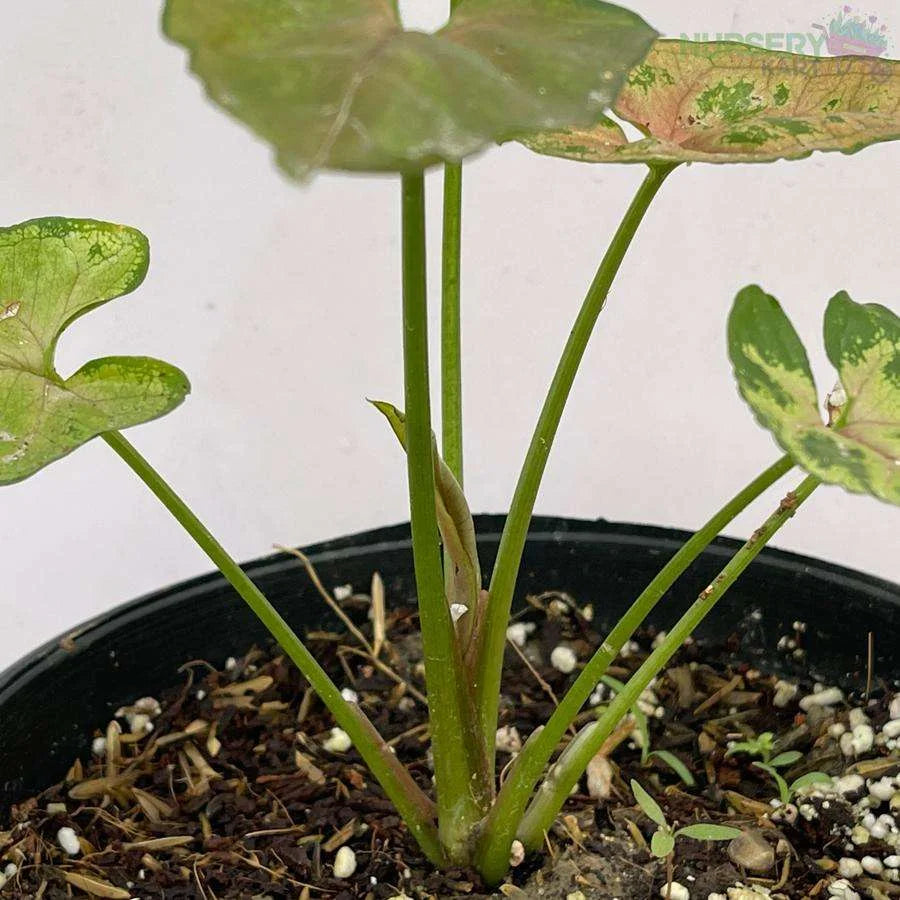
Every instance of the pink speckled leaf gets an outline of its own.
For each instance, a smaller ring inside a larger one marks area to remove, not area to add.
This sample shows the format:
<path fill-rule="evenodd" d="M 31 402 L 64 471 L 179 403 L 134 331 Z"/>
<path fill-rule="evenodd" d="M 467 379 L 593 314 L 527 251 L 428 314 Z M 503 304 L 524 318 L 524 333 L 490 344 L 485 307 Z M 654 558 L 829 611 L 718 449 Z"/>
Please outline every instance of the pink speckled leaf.
<path fill-rule="evenodd" d="M 770 51 L 738 43 L 658 40 L 644 63 L 633 70 L 614 108 L 616 115 L 638 127 L 647 137 L 630 143 L 621 128 L 609 119 L 594 128 L 539 133 L 523 142 L 538 153 L 588 162 L 615 162 L 660 164 L 686 162 L 764 162 L 805 157 L 815 151 L 855 152 L 874 143 L 900 139 L 900 62 L 869 57 L 820 58 Z"/>

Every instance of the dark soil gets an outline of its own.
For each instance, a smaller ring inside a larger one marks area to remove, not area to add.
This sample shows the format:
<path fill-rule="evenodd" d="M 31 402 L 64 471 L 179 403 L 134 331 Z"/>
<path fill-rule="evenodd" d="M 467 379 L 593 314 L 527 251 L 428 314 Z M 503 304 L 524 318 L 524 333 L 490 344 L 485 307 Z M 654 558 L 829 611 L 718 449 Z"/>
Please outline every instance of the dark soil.
<path fill-rule="evenodd" d="M 183 666 L 180 686 L 154 703 L 138 703 L 97 736 L 107 738 L 104 755 L 93 754 L 89 741 L 64 782 L 12 809 L 10 830 L 0 833 L 0 873 L 11 864 L 1 896 L 23 898 L 246 898 L 475 898 L 488 896 L 641 900 L 659 896 L 666 867 L 647 853 L 654 826 L 635 805 L 628 785 L 634 777 L 658 799 L 670 822 L 727 822 L 753 833 L 768 864 L 748 871 L 728 844 L 680 841 L 674 875 L 696 900 L 732 889 L 734 900 L 762 897 L 828 897 L 840 857 L 897 852 L 876 839 L 846 850 L 856 813 L 849 798 L 813 796 L 775 816 L 770 801 L 778 794 L 772 782 L 745 753 L 726 756 L 728 742 L 774 731 L 777 752 L 797 750 L 803 755 L 784 772 L 788 781 L 814 769 L 838 776 L 855 769 L 875 777 L 900 772 L 896 750 L 875 746 L 863 761 L 845 757 L 828 728 L 847 719 L 848 707 L 863 705 L 876 731 L 887 718 L 888 695 L 864 704 L 859 698 L 804 714 L 796 704 L 812 685 L 781 709 L 772 704 L 777 679 L 739 663 L 740 633 L 726 648 L 688 644 L 647 697 L 651 748 L 675 754 L 693 776 L 690 788 L 660 756 L 643 757 L 630 733 L 609 756 L 600 798 L 582 792 L 572 797 L 547 842 L 547 853 L 525 858 L 497 894 L 489 894 L 472 871 L 434 872 L 355 753 L 327 751 L 333 722 L 294 668 L 273 648 L 256 649 L 221 668 L 200 660 Z M 431 785 L 420 656 L 414 612 L 404 609 L 388 612 L 385 643 L 377 657 L 395 676 L 377 667 L 359 644 L 345 634 L 311 633 L 309 646 L 339 684 L 354 689 L 365 711 L 424 788 Z M 554 702 L 578 673 L 564 675 L 548 664 L 553 649 L 562 641 L 584 662 L 602 637 L 570 598 L 549 595 L 534 599 L 519 620 L 535 625 L 524 651 L 542 680 L 509 648 L 501 720 L 524 738 L 549 716 Z M 648 633 L 609 673 L 622 681 L 641 663 L 655 635 Z M 342 604 L 370 641 L 369 598 L 355 595 Z M 333 877 L 335 854 L 344 844 L 356 851 L 357 869 L 349 878 Z M 898 884 L 867 876 L 869 897 L 900 895 Z M 72 828 L 80 844 L 78 855 L 67 855 L 59 845 L 61 828 Z M 509 752 L 499 752 L 498 772 L 510 762 Z M 738 895 L 737 883 L 765 889 Z"/>

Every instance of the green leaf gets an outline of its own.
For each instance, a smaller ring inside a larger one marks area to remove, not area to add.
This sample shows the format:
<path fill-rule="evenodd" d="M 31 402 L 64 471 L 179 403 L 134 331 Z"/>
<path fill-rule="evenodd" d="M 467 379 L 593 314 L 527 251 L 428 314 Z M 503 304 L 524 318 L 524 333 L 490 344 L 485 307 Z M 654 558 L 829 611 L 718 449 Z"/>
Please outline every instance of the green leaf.
<path fill-rule="evenodd" d="M 656 34 L 642 19 L 627 10 L 596 0 L 465 0 L 457 5 L 447 25 L 434 35 L 402 30 L 395 2 L 381 0 L 168 0 L 163 18 L 165 34 L 188 49 L 191 66 L 213 100 L 274 147 L 279 165 L 289 176 L 303 178 L 318 168 L 411 172 L 440 161 L 457 161 L 493 143 L 536 130 L 594 124 L 620 91 L 629 69 L 644 57 Z"/>
<path fill-rule="evenodd" d="M 741 830 L 733 827 L 711 824 L 695 824 L 679 829 L 675 832 L 676 837 L 682 836 L 701 841 L 730 841 L 742 835 Z"/>
<path fill-rule="evenodd" d="M 452 582 L 451 602 L 463 604 L 472 614 L 461 620 L 470 627 L 478 619 L 481 602 L 480 592 L 482 583 L 474 523 L 464 494 L 453 474 L 441 457 L 433 437 L 433 453 L 435 480 L 435 501 L 439 528 L 445 548 L 456 569 Z M 406 450 L 406 429 L 404 413 L 391 404 L 383 401 L 371 401 L 373 406 L 384 415 L 402 446 Z"/>
<path fill-rule="evenodd" d="M 540 153 L 583 161 L 667 164 L 684 162 L 747 163 L 803 158 L 815 151 L 855 152 L 874 143 L 900 139 L 900 62 L 869 57 L 820 58 L 767 50 L 739 43 L 659 40 L 643 63 L 634 68 L 614 108 L 616 114 L 639 128 L 646 137 L 630 143 L 621 128 L 609 119 L 590 129 L 576 128 L 529 137 L 524 143 Z"/>
<path fill-rule="evenodd" d="M 822 772 L 814 771 L 800 777 L 791 783 L 790 789 L 791 795 L 804 787 L 818 784 L 831 784 L 833 780 L 832 776 Z"/>
<path fill-rule="evenodd" d="M 829 426 L 824 423 L 818 409 L 816 390 L 802 343 L 776 300 L 755 286 L 739 293 L 729 320 L 729 349 L 740 391 L 760 421 L 799 465 L 823 481 L 843 486 L 852 492 L 863 493 L 900 505 L 900 319 L 882 305 L 854 303 L 845 292 L 831 299 L 825 317 L 825 339 L 827 354 L 838 370 L 846 400 Z"/>
<path fill-rule="evenodd" d="M 191 388 L 184 374 L 169 364 L 145 357 L 112 357 L 91 361 L 66 380 L 54 368 L 55 347 L 61 334 L 75 319 L 108 301 L 136 289 L 146 274 L 149 257 L 147 239 L 135 229 L 96 221 L 43 218 L 0 229 L 0 485 L 20 481 L 102 433 L 143 423 L 169 412 L 181 403 Z"/>
<path fill-rule="evenodd" d="M 788 751 L 778 755 L 769 761 L 770 765 L 777 768 L 782 768 L 793 764 L 801 759 L 803 755 L 800 751 Z"/>
<path fill-rule="evenodd" d="M 691 787 L 695 786 L 695 780 L 691 772 L 680 758 L 669 751 L 661 750 L 649 752 L 648 758 L 656 758 L 671 768 L 687 787 Z"/>
<path fill-rule="evenodd" d="M 630 783 L 633 794 L 638 805 L 647 816 L 656 824 L 664 828 L 668 827 L 663 811 L 656 802 L 650 795 L 636 780 L 632 779 Z"/>
<path fill-rule="evenodd" d="M 655 857 L 663 859 L 667 857 L 673 852 L 675 844 L 675 839 L 673 835 L 669 830 L 661 828 L 653 833 L 651 840 L 651 852 Z"/>

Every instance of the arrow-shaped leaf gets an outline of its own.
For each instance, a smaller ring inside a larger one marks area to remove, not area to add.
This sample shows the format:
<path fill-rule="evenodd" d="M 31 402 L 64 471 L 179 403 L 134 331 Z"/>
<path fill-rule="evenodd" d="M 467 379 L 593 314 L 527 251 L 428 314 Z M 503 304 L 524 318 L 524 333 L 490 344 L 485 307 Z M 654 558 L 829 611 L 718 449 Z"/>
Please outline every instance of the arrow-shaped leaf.
<path fill-rule="evenodd" d="M 459 160 L 497 140 L 505 140 L 533 130 L 593 124 L 618 93 L 630 68 L 643 58 L 656 34 L 641 18 L 623 9 L 597 0 L 463 0 L 456 7 L 447 25 L 434 35 L 403 30 L 395 3 L 389 0 L 168 0 L 164 16 L 165 34 L 188 49 L 192 70 L 201 78 L 211 98 L 273 146 L 283 171 L 300 178 L 319 168 L 377 171 L 415 171 L 442 160 Z"/>
<path fill-rule="evenodd" d="M 797 463 L 825 482 L 838 484 L 853 492 L 864 493 L 900 505 L 900 319 L 882 305 L 854 303 L 845 292 L 832 298 L 825 314 L 825 342 L 828 356 L 839 372 L 843 396 L 830 410 L 833 423 L 827 426 L 819 413 L 816 389 L 803 345 L 777 301 L 754 285 L 739 293 L 729 319 L 729 351 L 740 391 L 762 425 L 771 431 L 780 445 L 793 456 Z"/>
<path fill-rule="evenodd" d="M 134 229 L 95 221 L 46 218 L 0 229 L 0 485 L 20 481 L 101 433 L 135 425 L 162 415 L 180 404 L 190 389 L 184 373 L 166 363 L 144 357 L 112 357 L 90 361 L 67 380 L 60 377 L 54 369 L 54 353 L 59 336 L 75 319 L 109 300 L 134 290 L 145 277 L 149 256 L 146 238 Z"/>
<path fill-rule="evenodd" d="M 450 601 L 464 605 L 470 614 L 463 619 L 463 627 L 470 630 L 479 617 L 481 586 L 481 573 L 477 550 L 475 527 L 468 504 L 461 487 L 451 471 L 440 455 L 433 437 L 433 455 L 435 479 L 435 499 L 439 530 L 446 550 L 456 569 L 452 586 Z M 387 420 L 402 446 L 406 449 L 406 426 L 404 413 L 391 404 L 383 401 L 371 401 Z"/>
<path fill-rule="evenodd" d="M 659 40 L 643 63 L 634 68 L 614 108 L 618 115 L 643 131 L 645 138 L 630 142 L 617 124 L 607 119 L 595 127 L 538 134 L 524 142 L 538 152 L 582 161 L 666 164 L 683 162 L 746 163 L 802 158 L 815 151 L 855 152 L 871 144 L 900 138 L 900 62 L 872 57 L 821 58 L 767 50 L 739 43 Z"/>

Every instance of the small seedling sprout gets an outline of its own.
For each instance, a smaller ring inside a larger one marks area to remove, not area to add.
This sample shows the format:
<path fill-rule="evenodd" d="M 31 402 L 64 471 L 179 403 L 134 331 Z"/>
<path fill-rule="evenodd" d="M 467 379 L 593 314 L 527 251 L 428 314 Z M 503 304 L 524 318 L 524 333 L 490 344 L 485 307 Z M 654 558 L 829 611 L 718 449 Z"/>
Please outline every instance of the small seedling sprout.
<path fill-rule="evenodd" d="M 814 771 L 801 776 L 789 783 L 785 779 L 773 764 L 768 764 L 758 761 L 751 764 L 769 775 L 777 787 L 780 801 L 784 806 L 790 803 L 796 793 L 803 788 L 817 784 L 830 784 L 832 780 L 831 776 L 819 771 Z"/>
<path fill-rule="evenodd" d="M 775 745 L 775 738 L 773 732 L 763 732 L 755 737 L 732 744 L 726 752 L 726 757 L 741 753 L 760 758 L 751 764 L 769 775 L 777 787 L 781 803 L 787 805 L 798 790 L 811 785 L 831 782 L 831 776 L 821 772 L 815 771 L 803 775 L 789 783 L 778 770 L 794 765 L 804 757 L 799 751 L 786 751 L 773 756 Z"/>
<path fill-rule="evenodd" d="M 802 758 L 802 754 L 798 751 L 785 751 L 772 757 L 775 747 L 775 738 L 773 733 L 766 731 L 756 736 L 730 745 L 726 753 L 726 758 L 739 753 L 743 753 L 760 758 L 761 762 L 775 769 L 782 768 L 792 765 Z"/>
<path fill-rule="evenodd" d="M 677 840 L 681 837 L 701 841 L 729 841 L 742 835 L 741 829 L 712 823 L 697 823 L 682 827 L 676 828 L 669 824 L 662 809 L 655 800 L 636 780 L 631 779 L 631 788 L 637 804 L 644 813 L 657 827 L 651 839 L 650 850 L 653 856 L 666 861 L 667 871 L 667 884 L 664 896 L 669 895 L 674 877 L 674 858 Z"/>

